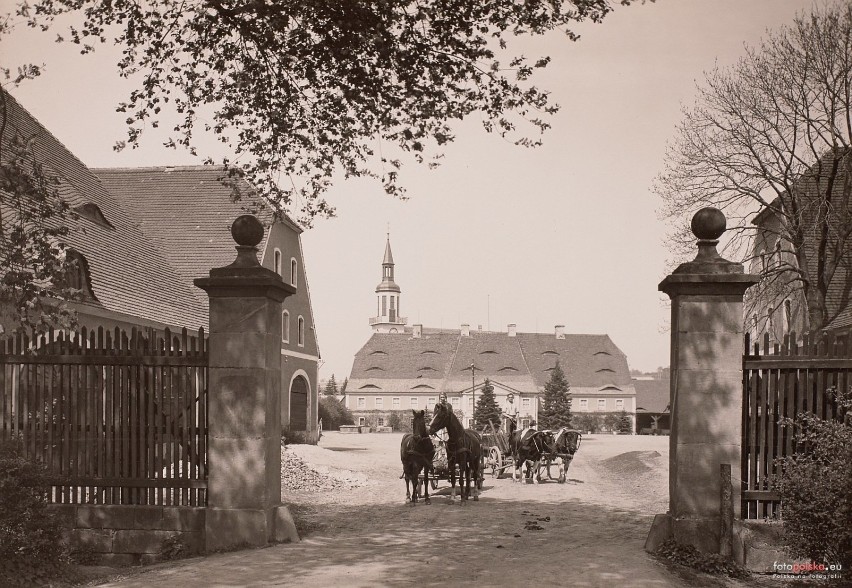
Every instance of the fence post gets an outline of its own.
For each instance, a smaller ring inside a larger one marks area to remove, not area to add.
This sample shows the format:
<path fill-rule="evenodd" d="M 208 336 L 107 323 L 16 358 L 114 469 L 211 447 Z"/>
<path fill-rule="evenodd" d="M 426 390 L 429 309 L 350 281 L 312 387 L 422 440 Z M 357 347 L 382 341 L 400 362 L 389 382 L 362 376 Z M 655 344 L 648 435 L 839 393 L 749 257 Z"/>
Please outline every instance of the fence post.
<path fill-rule="evenodd" d="M 210 270 L 209 277 L 195 280 L 195 284 L 207 292 L 210 304 L 208 422 L 208 495 L 206 515 L 205 546 L 208 552 L 246 545 L 266 545 L 269 541 L 298 540 L 290 515 L 281 504 L 280 453 L 281 383 L 280 360 L 282 300 L 295 292 L 295 288 L 285 283 L 278 274 L 261 266 L 257 259 L 257 245 L 263 240 L 264 228 L 252 215 L 242 215 L 233 223 L 231 231 L 237 246 L 237 259 L 227 266 Z"/>
<path fill-rule="evenodd" d="M 742 389 L 743 325 L 743 296 L 747 288 L 759 281 L 759 276 L 744 273 L 743 265 L 725 260 L 717 253 L 716 246 L 727 225 L 724 214 L 716 208 L 703 208 L 692 219 L 692 230 L 698 240 L 698 253 L 693 261 L 682 264 L 658 285 L 671 299 L 671 419 L 669 478 L 669 512 L 656 516 L 645 546 L 651 552 L 669 536 L 681 543 L 690 544 L 707 553 L 718 553 L 720 548 L 720 464 L 729 464 L 735 476 L 731 484 L 735 518 L 740 516 L 741 498 Z"/>

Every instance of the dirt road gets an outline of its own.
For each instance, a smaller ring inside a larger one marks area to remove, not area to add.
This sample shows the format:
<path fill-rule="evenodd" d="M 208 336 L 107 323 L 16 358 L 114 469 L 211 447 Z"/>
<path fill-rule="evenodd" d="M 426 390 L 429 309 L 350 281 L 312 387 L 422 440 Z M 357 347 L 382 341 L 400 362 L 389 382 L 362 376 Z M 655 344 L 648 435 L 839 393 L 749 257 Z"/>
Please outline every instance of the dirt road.
<path fill-rule="evenodd" d="M 285 491 L 284 498 L 299 523 L 302 543 L 216 555 L 155 566 L 111 586 L 426 586 L 476 583 L 481 586 L 518 586 L 533 583 L 539 586 L 679 586 L 683 583 L 641 549 L 654 514 L 666 511 L 667 489 L 668 437 L 587 436 L 568 472 L 568 483 L 520 484 L 488 476 L 479 502 L 451 503 L 445 482 L 428 505 L 407 506 L 404 502 L 404 482 L 399 479 L 399 434 L 348 435 L 332 433 L 324 435 L 319 446 L 291 446 L 287 449 L 323 475 L 353 487 L 331 491 Z"/>

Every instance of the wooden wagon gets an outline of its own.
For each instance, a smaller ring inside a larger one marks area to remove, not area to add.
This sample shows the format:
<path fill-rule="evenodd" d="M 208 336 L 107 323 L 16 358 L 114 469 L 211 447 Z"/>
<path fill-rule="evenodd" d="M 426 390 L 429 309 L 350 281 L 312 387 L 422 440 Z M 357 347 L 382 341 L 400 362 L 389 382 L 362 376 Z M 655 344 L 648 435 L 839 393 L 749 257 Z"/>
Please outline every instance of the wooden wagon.
<path fill-rule="evenodd" d="M 500 430 L 495 430 L 493 426 L 489 421 L 485 430 L 482 434 L 482 445 L 485 458 L 485 467 L 490 468 L 492 477 L 497 478 L 507 469 L 514 467 L 514 461 L 510 451 L 508 434 Z"/>
<path fill-rule="evenodd" d="M 429 481 L 432 491 L 437 490 L 440 480 L 450 481 L 453 478 L 459 480 L 459 470 L 457 464 L 453 464 L 454 471 L 451 477 L 450 465 L 446 447 L 446 441 L 436 436 L 431 436 L 432 443 L 435 447 L 435 453 L 432 464 L 432 468 L 429 475 Z M 485 459 L 480 467 L 479 476 L 476 482 L 476 488 L 481 490 L 483 486 L 484 476 L 484 472 L 483 474 Z M 421 473 L 419 479 L 421 485 L 425 483 L 425 473 Z M 487 447 L 483 442 L 483 450 Z"/>

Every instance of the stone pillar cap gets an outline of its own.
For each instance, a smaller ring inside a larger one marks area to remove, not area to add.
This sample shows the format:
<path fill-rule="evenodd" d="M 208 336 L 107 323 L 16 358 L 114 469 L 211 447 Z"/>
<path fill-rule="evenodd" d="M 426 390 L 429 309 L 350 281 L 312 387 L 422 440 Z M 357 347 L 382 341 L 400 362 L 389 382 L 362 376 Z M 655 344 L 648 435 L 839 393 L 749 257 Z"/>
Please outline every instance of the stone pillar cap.
<path fill-rule="evenodd" d="M 742 294 L 750 286 L 759 281 L 759 276 L 745 273 L 743 264 L 726 260 L 720 256 L 716 248 L 719 238 L 726 229 L 726 219 L 722 211 L 713 207 L 706 207 L 696 212 L 691 221 L 691 229 L 697 240 L 698 253 L 692 261 L 683 263 L 659 284 L 659 290 L 671 295 L 679 291 L 699 293 L 701 289 L 701 284 L 713 285 L 712 290 L 720 292 Z"/>
<path fill-rule="evenodd" d="M 284 282 L 280 275 L 274 271 L 261 266 L 257 258 L 257 245 L 263 241 L 264 229 L 260 221 L 252 215 L 247 214 L 239 217 L 232 224 L 231 233 L 236 245 L 237 255 L 235 260 L 227 266 L 210 269 L 209 277 L 195 279 L 194 284 L 208 292 L 210 296 L 243 296 L 264 295 L 278 300 L 282 300 L 297 291 L 295 287 Z"/>

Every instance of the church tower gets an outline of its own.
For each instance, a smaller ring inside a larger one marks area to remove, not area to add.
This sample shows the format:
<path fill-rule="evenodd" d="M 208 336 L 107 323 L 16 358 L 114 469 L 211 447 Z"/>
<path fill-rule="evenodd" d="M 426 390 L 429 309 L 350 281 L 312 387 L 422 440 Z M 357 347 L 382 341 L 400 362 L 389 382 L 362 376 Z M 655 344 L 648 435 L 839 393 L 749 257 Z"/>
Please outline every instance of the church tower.
<path fill-rule="evenodd" d="M 394 264 L 388 234 L 382 268 L 382 282 L 376 287 L 377 303 L 377 315 L 368 320 L 374 332 L 385 333 L 399 333 L 403 332 L 407 319 L 400 316 L 400 288 L 394 281 Z"/>

